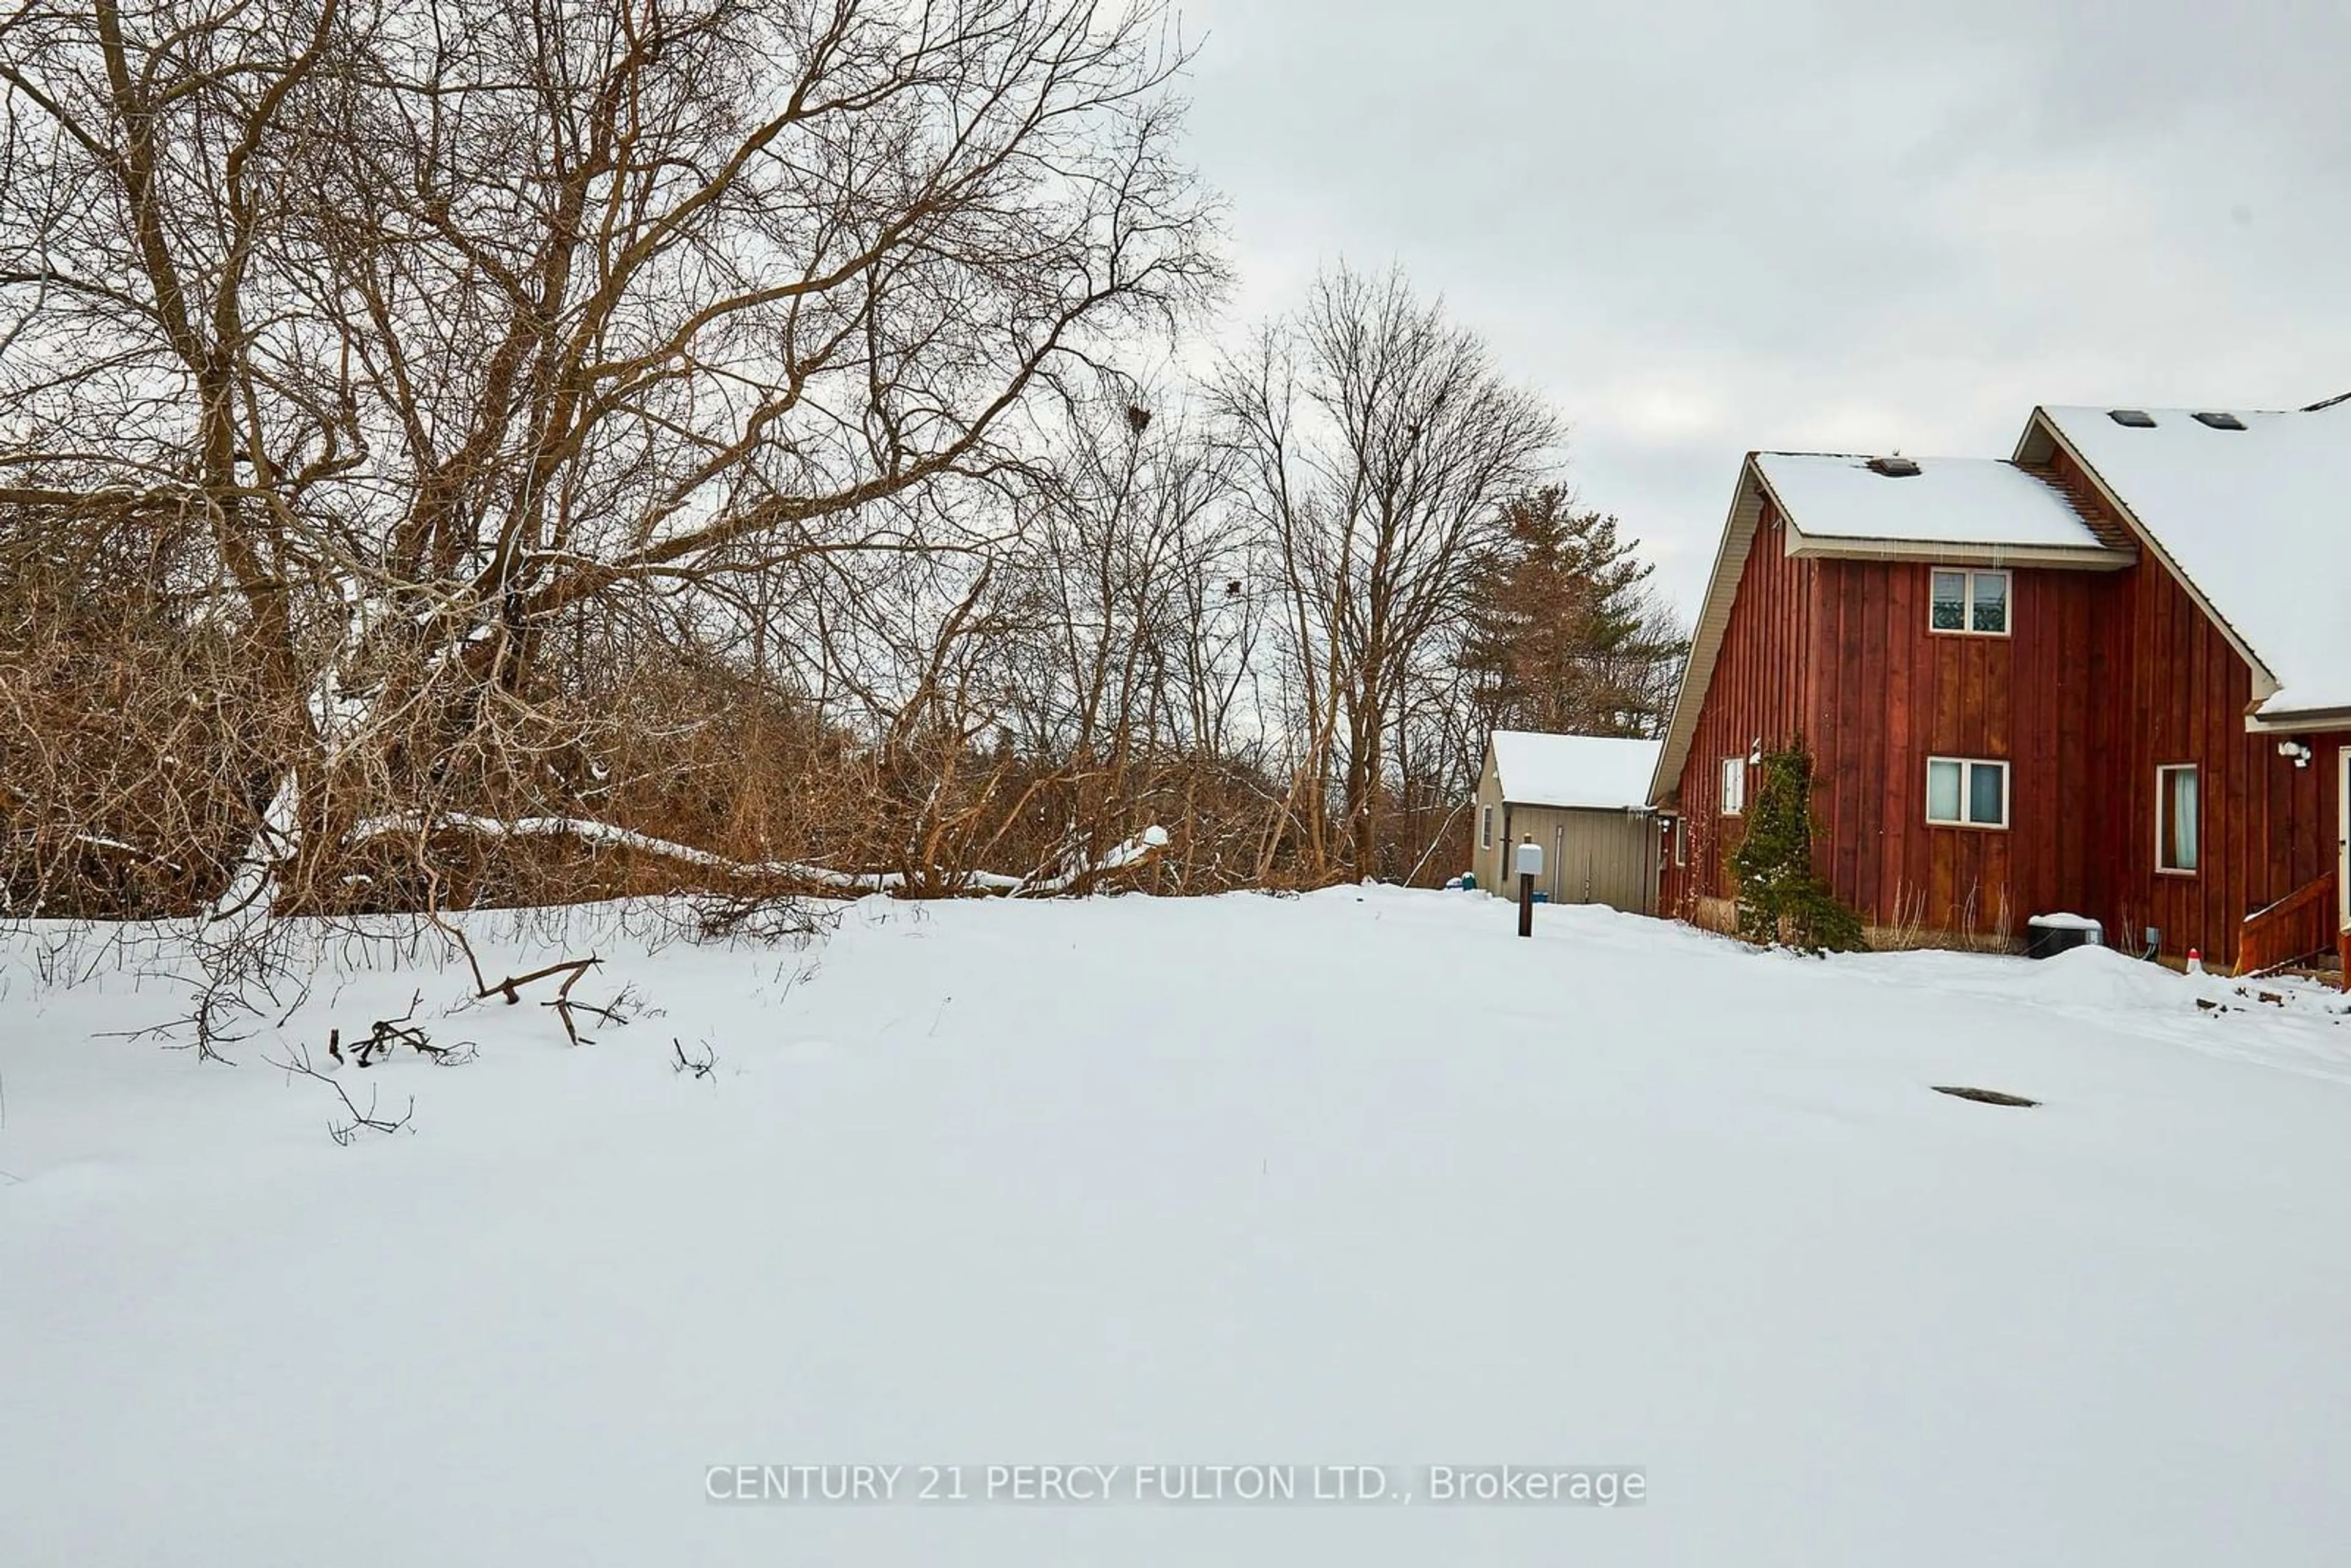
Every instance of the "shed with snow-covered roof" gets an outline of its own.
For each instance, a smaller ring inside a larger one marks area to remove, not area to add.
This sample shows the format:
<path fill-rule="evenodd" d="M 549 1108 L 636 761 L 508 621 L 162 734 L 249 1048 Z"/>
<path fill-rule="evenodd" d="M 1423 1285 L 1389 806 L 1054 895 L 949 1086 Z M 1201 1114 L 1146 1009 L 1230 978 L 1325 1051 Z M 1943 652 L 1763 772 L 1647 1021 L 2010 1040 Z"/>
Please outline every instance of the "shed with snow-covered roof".
<path fill-rule="evenodd" d="M 1531 839 L 1544 850 L 1544 871 L 1536 886 L 1552 902 L 1602 904 L 1635 914 L 1655 914 L 1661 857 L 1660 823 L 1646 803 L 1661 744 L 1654 740 L 1497 729 L 1491 734 L 1475 801 L 1473 866 L 1480 886 L 1505 895 L 1514 894 L 1517 883 L 1510 864 L 1514 846 Z"/>

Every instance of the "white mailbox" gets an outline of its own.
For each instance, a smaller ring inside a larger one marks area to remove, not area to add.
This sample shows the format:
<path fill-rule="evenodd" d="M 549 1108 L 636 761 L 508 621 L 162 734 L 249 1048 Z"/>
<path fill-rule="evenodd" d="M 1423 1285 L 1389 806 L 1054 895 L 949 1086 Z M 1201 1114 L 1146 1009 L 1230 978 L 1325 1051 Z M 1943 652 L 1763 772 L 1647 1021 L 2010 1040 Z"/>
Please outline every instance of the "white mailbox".
<path fill-rule="evenodd" d="M 1529 839 L 1516 846 L 1515 870 L 1522 876 L 1541 877 L 1543 872 L 1543 852 L 1541 846 Z"/>

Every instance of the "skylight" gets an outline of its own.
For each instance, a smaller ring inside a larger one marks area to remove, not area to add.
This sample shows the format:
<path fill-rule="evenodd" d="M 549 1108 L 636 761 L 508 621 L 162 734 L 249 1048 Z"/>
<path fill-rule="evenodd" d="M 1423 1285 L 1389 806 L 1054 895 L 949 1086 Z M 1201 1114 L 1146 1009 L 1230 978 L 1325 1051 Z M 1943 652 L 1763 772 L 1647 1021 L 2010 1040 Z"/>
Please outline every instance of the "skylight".
<path fill-rule="evenodd" d="M 2247 428 L 2241 420 L 2235 414 L 2225 412 L 2199 412 L 2192 416 L 2199 422 L 2215 430 L 2241 431 Z"/>
<path fill-rule="evenodd" d="M 2151 415 L 2143 410 L 2134 409 L 2116 409 L 2110 411 L 2108 415 L 2116 424 L 2132 428 L 2154 428 L 2157 423 Z"/>
<path fill-rule="evenodd" d="M 1905 477 L 1919 476 L 1921 470 L 1917 461 L 1897 455 L 1869 459 L 1867 466 L 1875 472 L 1888 477 Z"/>

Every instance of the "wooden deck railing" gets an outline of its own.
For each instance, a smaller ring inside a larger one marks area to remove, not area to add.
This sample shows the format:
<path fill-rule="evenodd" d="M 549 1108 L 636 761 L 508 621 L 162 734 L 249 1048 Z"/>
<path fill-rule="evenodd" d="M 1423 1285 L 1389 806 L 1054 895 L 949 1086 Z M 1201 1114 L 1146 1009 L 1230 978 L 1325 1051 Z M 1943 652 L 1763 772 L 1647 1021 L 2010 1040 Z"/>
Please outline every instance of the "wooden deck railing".
<path fill-rule="evenodd" d="M 2240 974 L 2254 974 L 2337 950 L 2342 939 L 2337 896 L 2337 873 L 2331 872 L 2263 909 L 2247 916 L 2241 931 L 2237 969 Z"/>

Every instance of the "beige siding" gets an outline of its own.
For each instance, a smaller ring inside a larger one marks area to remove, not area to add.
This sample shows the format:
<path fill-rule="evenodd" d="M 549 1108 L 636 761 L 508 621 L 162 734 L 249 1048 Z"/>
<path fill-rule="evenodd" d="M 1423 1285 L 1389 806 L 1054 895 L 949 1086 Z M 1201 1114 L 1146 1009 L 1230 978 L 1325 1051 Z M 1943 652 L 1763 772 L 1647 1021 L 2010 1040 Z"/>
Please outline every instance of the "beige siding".
<path fill-rule="evenodd" d="M 1502 897 L 1516 897 L 1513 846 L 1531 835 L 1544 850 L 1545 872 L 1536 885 L 1554 903 L 1599 903 L 1631 913 L 1653 915 L 1656 911 L 1660 839 L 1658 819 L 1646 813 L 1514 805 L 1503 801 L 1490 745 L 1476 794 L 1477 816 L 1472 824 L 1473 868 L 1479 887 Z M 1490 819 L 1490 843 L 1485 831 Z"/>
<path fill-rule="evenodd" d="M 1481 772 L 1476 798 L 1477 813 L 1471 826 L 1472 869 L 1479 887 L 1491 891 L 1502 888 L 1507 853 L 1509 810 L 1500 800 L 1496 766 L 1490 745 Z"/>
<path fill-rule="evenodd" d="M 1536 885 L 1557 904 L 1598 903 L 1637 915 L 1656 912 L 1657 835 L 1656 818 L 1625 811 L 1515 807 L 1511 810 L 1513 843 L 1531 836 L 1543 850 L 1545 870 Z M 1514 892 L 1515 882 L 1498 885 L 1498 891 Z"/>

